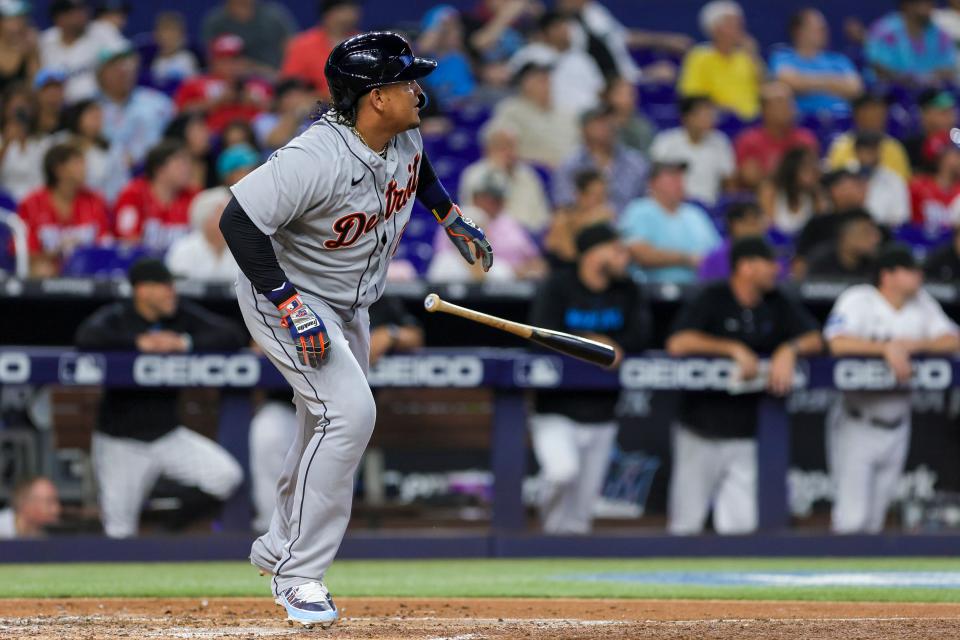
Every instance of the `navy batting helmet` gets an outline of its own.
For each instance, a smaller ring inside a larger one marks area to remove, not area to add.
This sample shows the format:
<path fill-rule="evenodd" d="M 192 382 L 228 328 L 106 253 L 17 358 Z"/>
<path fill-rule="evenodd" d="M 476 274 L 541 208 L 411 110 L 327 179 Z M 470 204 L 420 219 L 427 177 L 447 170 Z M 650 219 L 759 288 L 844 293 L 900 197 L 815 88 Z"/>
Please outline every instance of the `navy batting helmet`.
<path fill-rule="evenodd" d="M 354 107 L 358 98 L 372 89 L 393 83 L 418 79 L 427 75 L 437 67 L 437 61 L 415 57 L 409 44 L 405 38 L 393 32 L 370 32 L 351 37 L 334 48 L 325 64 L 325 74 L 330 91 L 333 107 L 343 113 Z"/>

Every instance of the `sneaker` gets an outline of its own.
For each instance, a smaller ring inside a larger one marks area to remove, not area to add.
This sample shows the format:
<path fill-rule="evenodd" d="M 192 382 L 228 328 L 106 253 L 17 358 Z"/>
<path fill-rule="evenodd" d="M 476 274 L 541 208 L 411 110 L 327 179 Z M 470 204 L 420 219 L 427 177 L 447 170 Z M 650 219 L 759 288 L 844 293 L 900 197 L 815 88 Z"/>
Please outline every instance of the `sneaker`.
<path fill-rule="evenodd" d="M 315 625 L 325 628 L 332 626 L 338 620 L 338 611 L 329 593 L 323 583 L 318 581 L 313 581 L 286 589 L 279 596 L 281 602 L 288 614 L 288 620 L 299 623 L 307 627 L 311 627 Z"/>

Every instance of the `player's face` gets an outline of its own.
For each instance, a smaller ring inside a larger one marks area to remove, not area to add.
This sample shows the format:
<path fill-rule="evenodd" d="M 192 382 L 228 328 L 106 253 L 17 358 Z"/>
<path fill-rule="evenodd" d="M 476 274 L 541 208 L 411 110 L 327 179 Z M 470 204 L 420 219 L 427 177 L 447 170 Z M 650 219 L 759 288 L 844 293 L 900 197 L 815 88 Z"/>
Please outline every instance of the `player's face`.
<path fill-rule="evenodd" d="M 384 119 L 398 132 L 416 128 L 420 125 L 419 106 L 422 90 L 420 85 L 414 80 L 387 85 L 377 90 L 377 97 Z"/>

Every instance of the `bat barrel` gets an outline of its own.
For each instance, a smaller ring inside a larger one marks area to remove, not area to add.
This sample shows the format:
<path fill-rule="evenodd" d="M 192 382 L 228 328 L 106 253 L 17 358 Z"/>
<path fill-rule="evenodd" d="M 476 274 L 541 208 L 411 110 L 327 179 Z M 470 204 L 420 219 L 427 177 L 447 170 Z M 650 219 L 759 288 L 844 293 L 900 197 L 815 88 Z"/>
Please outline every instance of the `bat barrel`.
<path fill-rule="evenodd" d="M 558 332 L 536 329 L 529 338 L 534 342 L 543 346 L 597 365 L 608 367 L 612 365 L 616 358 L 616 352 L 612 347 L 597 342 Z"/>

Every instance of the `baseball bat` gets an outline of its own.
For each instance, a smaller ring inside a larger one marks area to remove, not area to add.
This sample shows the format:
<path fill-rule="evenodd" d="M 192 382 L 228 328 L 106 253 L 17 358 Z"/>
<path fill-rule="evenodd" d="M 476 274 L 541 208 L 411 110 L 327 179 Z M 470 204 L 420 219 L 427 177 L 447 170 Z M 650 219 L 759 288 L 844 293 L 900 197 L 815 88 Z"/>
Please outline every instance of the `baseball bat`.
<path fill-rule="evenodd" d="M 431 293 L 424 299 L 424 307 L 429 312 L 444 312 L 470 320 L 510 333 L 561 353 L 575 357 L 597 365 L 608 367 L 614 363 L 616 356 L 615 350 L 608 345 L 592 340 L 553 330 L 535 327 L 501 318 L 456 305 L 443 300 L 435 293 Z"/>

